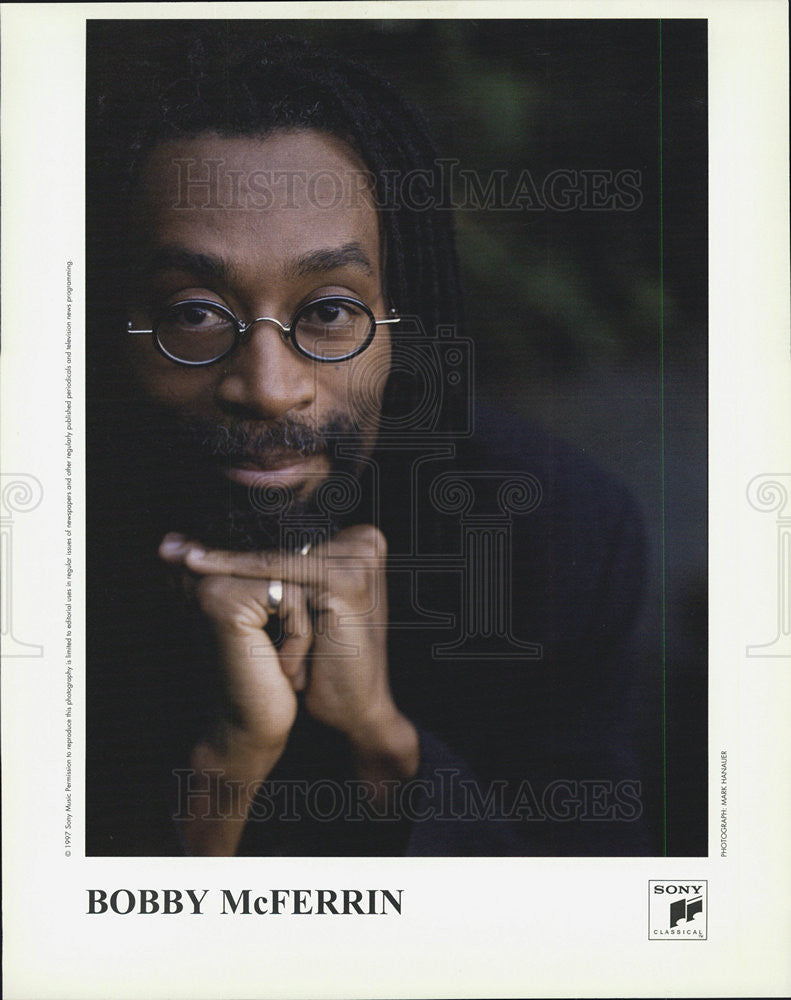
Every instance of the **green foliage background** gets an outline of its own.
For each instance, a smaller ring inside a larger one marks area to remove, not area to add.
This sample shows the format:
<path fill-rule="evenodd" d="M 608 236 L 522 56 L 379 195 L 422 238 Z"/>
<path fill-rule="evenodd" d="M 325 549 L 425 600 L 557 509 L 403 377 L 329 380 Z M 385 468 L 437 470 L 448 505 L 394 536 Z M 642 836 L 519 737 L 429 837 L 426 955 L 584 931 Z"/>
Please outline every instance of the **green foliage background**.
<path fill-rule="evenodd" d="M 575 385 L 597 370 L 657 375 L 660 320 L 659 152 L 664 155 L 663 172 L 683 170 L 686 156 L 704 154 L 704 171 L 683 177 L 664 208 L 685 223 L 684 270 L 665 261 L 662 312 L 666 331 L 682 326 L 687 333 L 673 346 L 677 362 L 699 373 L 705 362 L 706 262 L 705 130 L 706 126 L 705 34 L 690 21 L 689 47 L 674 50 L 672 69 L 664 67 L 665 83 L 684 104 L 660 150 L 658 21 L 508 21 L 495 20 L 284 21 L 272 28 L 303 35 L 369 62 L 404 90 L 428 117 L 442 156 L 460 160 L 460 167 L 475 171 L 483 186 L 494 170 L 503 172 L 505 192 L 512 191 L 521 172 L 528 169 L 540 193 L 543 180 L 554 170 L 640 171 L 642 202 L 634 211 L 547 210 L 471 208 L 456 213 L 465 284 L 468 330 L 477 340 L 476 374 L 483 393 L 509 399 L 513 407 L 564 422 L 559 401 L 576 397 Z"/>

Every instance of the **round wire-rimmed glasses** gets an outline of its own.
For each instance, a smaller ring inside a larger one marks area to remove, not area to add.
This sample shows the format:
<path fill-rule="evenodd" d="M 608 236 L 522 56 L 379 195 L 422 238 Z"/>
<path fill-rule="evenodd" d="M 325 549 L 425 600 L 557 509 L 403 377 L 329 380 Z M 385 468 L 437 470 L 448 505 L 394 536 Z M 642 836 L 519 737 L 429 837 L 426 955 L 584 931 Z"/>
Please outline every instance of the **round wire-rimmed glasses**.
<path fill-rule="evenodd" d="M 287 326 L 274 317 L 262 316 L 244 324 L 229 308 L 212 300 L 193 298 L 175 302 L 163 311 L 150 329 L 136 329 L 128 322 L 128 333 L 152 336 L 157 349 L 169 359 L 182 365 L 201 366 L 217 362 L 232 352 L 252 327 L 263 322 L 271 323 L 278 328 L 284 341 L 290 342 L 298 353 L 317 362 L 330 363 L 348 360 L 358 355 L 368 347 L 374 338 L 377 326 L 401 322 L 399 317 L 392 315 L 386 319 L 377 320 L 368 306 L 351 296 L 319 296 L 299 308 Z"/>

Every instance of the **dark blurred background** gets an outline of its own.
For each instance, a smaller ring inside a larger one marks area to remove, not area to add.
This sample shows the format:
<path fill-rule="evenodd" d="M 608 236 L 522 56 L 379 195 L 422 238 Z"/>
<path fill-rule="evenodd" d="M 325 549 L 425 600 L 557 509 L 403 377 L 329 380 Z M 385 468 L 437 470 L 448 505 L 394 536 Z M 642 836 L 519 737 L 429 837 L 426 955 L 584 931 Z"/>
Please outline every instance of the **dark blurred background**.
<path fill-rule="evenodd" d="M 441 156 L 478 175 L 478 195 L 459 176 L 453 192 L 466 296 L 467 332 L 475 338 L 477 394 L 519 415 L 535 418 L 627 481 L 642 506 L 650 543 L 651 583 L 646 604 L 644 649 L 663 678 L 666 776 L 666 853 L 693 856 L 707 853 L 707 178 L 707 37 L 705 20 L 504 20 L 270 21 L 271 30 L 303 35 L 372 64 L 411 97 L 427 116 Z M 500 171 L 502 197 L 486 206 L 486 183 Z"/>

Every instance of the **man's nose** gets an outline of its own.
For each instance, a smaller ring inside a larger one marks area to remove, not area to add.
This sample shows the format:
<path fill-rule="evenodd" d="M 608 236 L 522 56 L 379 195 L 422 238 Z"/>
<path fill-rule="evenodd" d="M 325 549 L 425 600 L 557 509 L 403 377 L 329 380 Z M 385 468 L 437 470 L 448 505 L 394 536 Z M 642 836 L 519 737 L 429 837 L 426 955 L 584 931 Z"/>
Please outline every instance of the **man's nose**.
<path fill-rule="evenodd" d="M 236 411 L 242 411 L 251 418 L 270 420 L 281 417 L 291 411 L 303 411 L 311 405 L 315 397 L 315 365 L 297 353 L 285 337 L 281 328 L 269 319 L 256 321 L 245 334 L 240 344 L 228 359 L 218 390 L 220 405 Z"/>

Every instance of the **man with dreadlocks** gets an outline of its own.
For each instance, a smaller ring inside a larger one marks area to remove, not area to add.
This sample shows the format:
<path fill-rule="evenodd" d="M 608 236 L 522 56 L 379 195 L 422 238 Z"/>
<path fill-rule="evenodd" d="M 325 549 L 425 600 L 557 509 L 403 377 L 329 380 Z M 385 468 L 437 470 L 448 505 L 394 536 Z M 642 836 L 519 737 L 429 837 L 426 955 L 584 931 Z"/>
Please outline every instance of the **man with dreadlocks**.
<path fill-rule="evenodd" d="M 619 488 L 545 436 L 479 408 L 474 438 L 453 433 L 470 413 L 447 391 L 435 397 L 429 429 L 418 418 L 426 390 L 418 361 L 437 357 L 437 331 L 460 331 L 460 299 L 451 216 L 436 207 L 436 156 L 420 116 L 372 72 L 295 39 L 256 40 L 248 26 L 158 24 L 134 45 L 113 24 L 94 27 L 89 116 L 89 416 L 88 852 L 99 854 L 588 854 L 649 852 L 635 695 L 641 692 L 624 644 L 635 615 L 641 552 L 632 506 Z M 472 481 L 485 515 L 502 501 L 503 476 L 518 474 L 534 501 L 509 540 L 508 579 L 475 571 L 473 555 L 459 563 L 459 475 Z M 472 628 L 455 644 L 452 628 L 471 617 L 460 596 L 503 617 L 516 608 L 520 629 L 494 629 L 507 647 L 492 656 L 490 628 Z"/>

